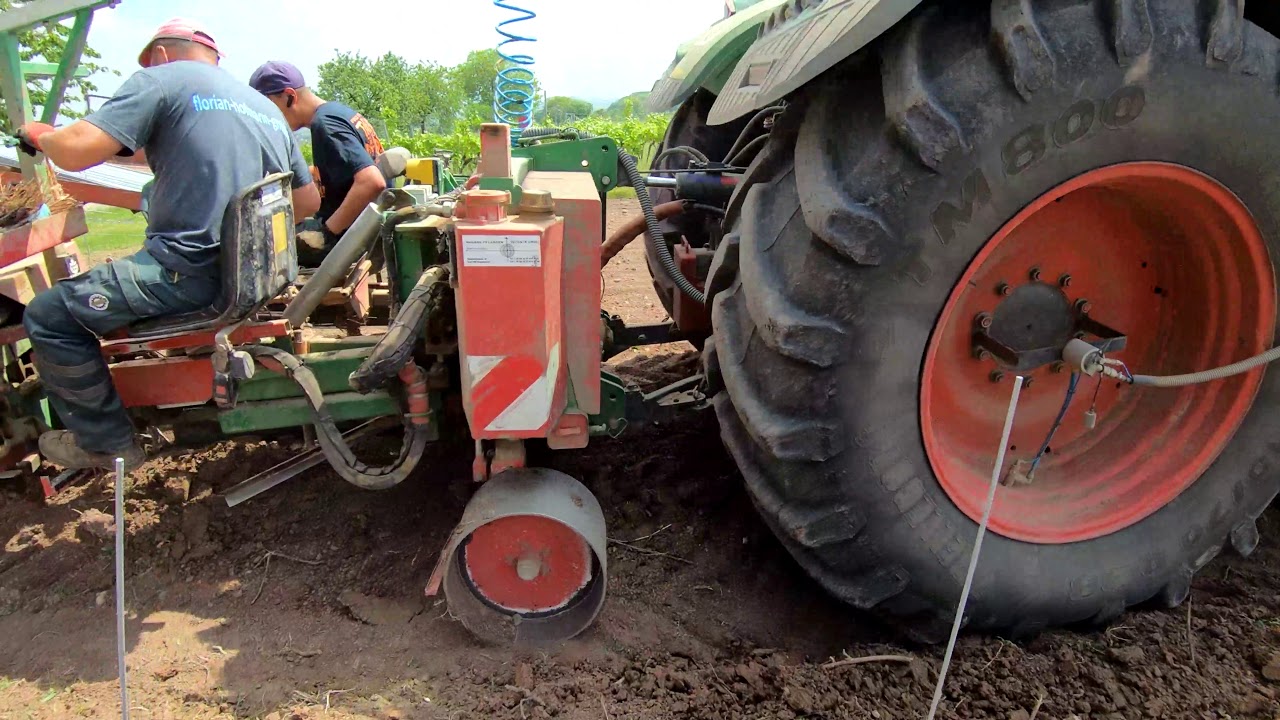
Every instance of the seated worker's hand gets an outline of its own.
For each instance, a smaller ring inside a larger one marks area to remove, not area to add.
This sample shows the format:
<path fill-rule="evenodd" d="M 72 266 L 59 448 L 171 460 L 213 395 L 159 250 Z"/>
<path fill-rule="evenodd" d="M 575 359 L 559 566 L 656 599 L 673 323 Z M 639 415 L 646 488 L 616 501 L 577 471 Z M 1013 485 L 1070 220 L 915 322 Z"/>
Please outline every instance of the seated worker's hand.
<path fill-rule="evenodd" d="M 25 124 L 18 129 L 16 136 L 19 141 L 19 150 L 33 157 L 43 151 L 40 142 L 40 138 L 50 133 L 54 132 L 55 128 L 48 124 L 37 122 L 31 122 Z"/>

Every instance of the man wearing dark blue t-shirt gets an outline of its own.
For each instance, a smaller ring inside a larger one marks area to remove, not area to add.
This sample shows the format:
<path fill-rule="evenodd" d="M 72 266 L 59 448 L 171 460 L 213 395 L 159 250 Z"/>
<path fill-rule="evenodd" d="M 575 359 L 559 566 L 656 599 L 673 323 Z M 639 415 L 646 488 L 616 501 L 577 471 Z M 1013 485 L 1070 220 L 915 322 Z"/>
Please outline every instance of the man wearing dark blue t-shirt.
<path fill-rule="evenodd" d="M 120 456 L 133 468 L 144 458 L 121 400 L 115 390 L 97 338 L 143 319 L 177 314 L 210 307 L 220 290 L 220 232 L 225 209 L 241 190 L 271 174 L 292 171 L 295 214 L 312 214 L 321 201 L 303 156 L 283 118 L 273 105 L 217 66 L 220 56 L 214 39 L 194 22 L 174 19 L 160 28 L 138 58 L 143 69 L 131 76 L 98 112 L 59 130 L 35 122 L 24 126 L 18 134 L 26 153 L 42 152 L 60 168 L 77 172 L 117 156 L 144 155 L 155 176 L 143 251 L 65 280 L 33 299 L 24 312 L 24 321 L 42 383 L 59 418 L 69 430 L 44 433 L 39 443 L 43 457 L 67 468 L 107 467 Z"/>
<path fill-rule="evenodd" d="M 375 162 L 385 151 L 372 125 L 358 112 L 343 103 L 323 100 L 306 86 L 302 73 L 292 64 L 281 61 L 271 61 L 258 68 L 250 78 L 250 85 L 273 102 L 278 107 L 293 130 L 310 129 L 314 164 L 317 171 L 322 198 L 319 213 L 311 223 L 304 223 L 299 234 L 299 261 L 305 266 L 314 267 L 369 203 L 374 202 L 387 185 L 387 180 Z"/>

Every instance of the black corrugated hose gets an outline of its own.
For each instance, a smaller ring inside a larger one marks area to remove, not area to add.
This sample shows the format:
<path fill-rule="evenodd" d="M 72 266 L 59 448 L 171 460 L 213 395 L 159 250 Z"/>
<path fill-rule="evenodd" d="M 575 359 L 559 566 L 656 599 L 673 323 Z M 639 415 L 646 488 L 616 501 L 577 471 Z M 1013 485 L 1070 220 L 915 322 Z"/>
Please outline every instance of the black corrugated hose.
<path fill-rule="evenodd" d="M 326 406 L 322 390 L 312 371 L 297 357 L 281 350 L 263 345 L 255 345 L 244 348 L 253 356 L 274 361 L 283 367 L 287 375 L 301 387 L 311 408 L 317 439 L 327 461 L 343 479 L 363 489 L 376 490 L 388 489 L 400 483 L 412 473 L 430 440 L 432 430 L 430 425 L 416 425 L 406 421 L 404 439 L 399 456 L 391 465 L 376 467 L 369 466 L 360 461 L 347 445 Z"/>
<path fill-rule="evenodd" d="M 443 266 L 433 266 L 423 273 L 396 314 L 387 331 L 379 340 L 368 358 L 349 377 L 349 383 L 352 389 L 362 393 L 367 393 L 383 386 L 398 374 L 412 356 L 414 347 L 428 324 L 431 310 L 448 289 L 449 270 Z"/>
<path fill-rule="evenodd" d="M 705 294 L 699 290 L 681 273 L 661 231 L 644 178 L 640 175 L 634 159 L 624 151 L 619 150 L 619 160 L 631 186 L 633 187 L 645 218 L 646 228 L 646 241 L 651 249 L 658 258 L 662 270 L 678 289 L 696 303 L 701 304 L 705 303 Z"/>

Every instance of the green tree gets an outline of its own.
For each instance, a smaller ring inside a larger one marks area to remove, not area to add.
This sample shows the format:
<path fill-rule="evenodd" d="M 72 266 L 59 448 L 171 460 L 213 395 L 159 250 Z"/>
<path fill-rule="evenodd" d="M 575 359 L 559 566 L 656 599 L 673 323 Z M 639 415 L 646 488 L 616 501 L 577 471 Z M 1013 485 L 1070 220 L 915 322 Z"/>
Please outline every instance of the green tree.
<path fill-rule="evenodd" d="M 18 33 L 19 53 L 22 61 L 58 63 L 70 32 L 69 24 L 56 23 L 40 26 Z M 86 96 L 97 90 L 97 86 L 86 77 L 75 78 L 69 84 L 58 116 L 67 120 L 82 117 L 84 113 L 73 106 L 86 103 Z M 42 107 L 47 100 L 51 82 L 47 80 L 32 79 L 27 82 L 28 91 L 33 107 Z M 104 67 L 92 61 L 101 59 L 101 55 L 87 45 L 82 55 L 80 67 L 92 74 L 104 71 Z M 11 132 L 4 100 L 0 97 L 0 130 Z M 0 13 L 28 4 L 23 0 L 0 0 Z"/>
<path fill-rule="evenodd" d="M 592 115 L 593 107 L 591 103 L 587 101 L 565 96 L 554 96 L 546 99 L 545 116 L 549 125 L 558 126 L 572 123 Z"/>
<path fill-rule="evenodd" d="M 626 96 L 614 102 L 606 109 L 605 113 L 609 118 L 620 119 L 634 117 L 642 117 L 648 114 L 644 109 L 649 92 L 641 91 Z"/>

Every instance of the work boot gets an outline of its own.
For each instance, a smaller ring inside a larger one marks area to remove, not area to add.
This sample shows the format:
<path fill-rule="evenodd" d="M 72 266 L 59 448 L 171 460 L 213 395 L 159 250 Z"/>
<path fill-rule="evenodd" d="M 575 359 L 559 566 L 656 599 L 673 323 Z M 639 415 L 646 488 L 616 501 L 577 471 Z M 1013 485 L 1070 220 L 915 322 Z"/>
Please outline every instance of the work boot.
<path fill-rule="evenodd" d="M 145 453 L 135 441 L 122 450 L 114 453 L 97 453 L 88 451 L 80 447 L 74 434 L 66 430 L 54 430 L 42 434 L 38 442 L 41 455 L 50 462 L 67 469 L 114 468 L 116 457 L 123 457 L 127 470 L 134 470 L 146 460 Z"/>

